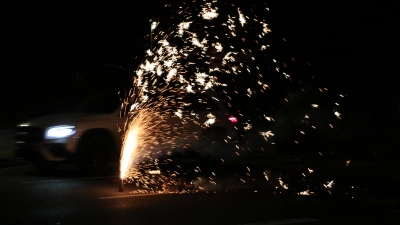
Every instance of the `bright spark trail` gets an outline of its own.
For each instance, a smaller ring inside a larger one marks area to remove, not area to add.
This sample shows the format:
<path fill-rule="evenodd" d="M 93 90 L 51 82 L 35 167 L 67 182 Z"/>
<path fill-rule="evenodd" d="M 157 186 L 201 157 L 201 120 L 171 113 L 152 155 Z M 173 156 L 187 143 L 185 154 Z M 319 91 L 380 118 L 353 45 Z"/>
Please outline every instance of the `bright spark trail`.
<path fill-rule="evenodd" d="M 131 180 L 150 190 L 152 185 L 161 183 L 166 177 L 152 178 L 145 171 L 157 168 L 162 162 L 157 161 L 158 155 L 170 155 L 172 150 L 191 148 L 199 137 L 201 131 L 223 120 L 238 122 L 236 118 L 229 114 L 225 119 L 210 112 L 200 117 L 196 112 L 185 110 L 185 105 L 192 103 L 185 100 L 189 94 L 214 93 L 212 99 L 199 99 L 200 102 L 217 101 L 239 116 L 238 121 L 246 121 L 231 126 L 236 130 L 247 132 L 254 131 L 264 142 L 264 146 L 255 148 L 246 145 L 251 141 L 239 141 L 239 137 L 226 136 L 222 138 L 227 145 L 232 148 L 232 153 L 238 156 L 243 155 L 245 149 L 252 151 L 264 151 L 270 146 L 279 144 L 280 136 L 284 136 L 286 143 L 288 134 L 280 130 L 284 124 L 296 124 L 297 131 L 290 133 L 291 143 L 300 144 L 305 135 L 318 128 L 322 131 L 332 129 L 332 119 L 340 119 L 341 114 L 338 108 L 341 94 L 333 92 L 329 97 L 330 101 L 322 100 L 325 98 L 314 97 L 315 93 L 322 94 L 328 93 L 331 89 L 323 87 L 310 88 L 306 85 L 314 80 L 311 76 L 300 81 L 300 75 L 288 73 L 290 66 L 295 64 L 294 58 L 287 61 L 273 56 L 270 29 L 264 15 L 268 15 L 269 8 L 263 3 L 249 7 L 242 7 L 215 0 L 197 2 L 186 2 L 178 6 L 166 5 L 166 10 L 171 10 L 171 19 L 160 22 L 154 32 L 152 49 L 147 50 L 145 59 L 135 72 L 134 88 L 130 91 L 121 108 L 129 111 L 127 123 L 123 130 L 124 141 L 120 162 L 121 178 Z M 328 112 L 327 119 L 320 119 L 318 111 Z M 288 185 L 279 179 L 279 185 L 288 190 Z M 300 110 L 293 110 L 300 104 Z M 243 183 L 248 178 L 242 177 Z"/>

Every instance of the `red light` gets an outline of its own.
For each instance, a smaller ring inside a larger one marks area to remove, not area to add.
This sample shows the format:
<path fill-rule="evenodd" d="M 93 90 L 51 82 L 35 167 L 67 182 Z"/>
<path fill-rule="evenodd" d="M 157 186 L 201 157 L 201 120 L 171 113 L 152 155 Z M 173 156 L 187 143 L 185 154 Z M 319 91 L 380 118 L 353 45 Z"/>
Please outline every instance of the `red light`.
<path fill-rule="evenodd" d="M 233 123 L 237 123 L 238 121 L 239 120 L 235 117 L 231 116 L 230 118 L 229 116 L 229 121 Z"/>

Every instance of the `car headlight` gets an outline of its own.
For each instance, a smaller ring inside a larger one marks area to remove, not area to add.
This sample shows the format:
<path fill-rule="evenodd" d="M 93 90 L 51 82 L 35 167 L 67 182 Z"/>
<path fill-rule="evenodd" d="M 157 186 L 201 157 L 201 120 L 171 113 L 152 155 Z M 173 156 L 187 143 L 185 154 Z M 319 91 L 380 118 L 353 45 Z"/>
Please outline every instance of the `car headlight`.
<path fill-rule="evenodd" d="M 51 127 L 46 130 L 45 137 L 47 139 L 54 139 L 67 137 L 72 135 L 75 134 L 76 130 L 75 131 L 75 126 L 70 126 L 65 125 L 61 126 L 57 126 Z"/>

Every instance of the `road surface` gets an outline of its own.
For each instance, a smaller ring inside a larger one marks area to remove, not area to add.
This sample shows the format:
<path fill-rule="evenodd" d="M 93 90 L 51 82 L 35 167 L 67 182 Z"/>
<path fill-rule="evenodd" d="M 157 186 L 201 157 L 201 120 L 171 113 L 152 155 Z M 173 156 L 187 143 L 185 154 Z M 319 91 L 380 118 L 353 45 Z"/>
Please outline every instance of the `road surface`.
<path fill-rule="evenodd" d="M 29 164 L 5 168 L 0 171 L 1 183 L 0 190 L 2 194 L 0 204 L 0 224 L 53 224 L 57 225 L 68 224 L 204 224 L 349 224 L 400 224 L 400 213 L 399 198 L 395 196 L 357 196 L 353 199 L 342 195 L 306 196 L 299 196 L 284 194 L 275 194 L 270 191 L 259 190 L 255 193 L 252 189 L 215 192 L 204 192 L 180 194 L 131 194 L 136 185 L 130 184 L 125 185 L 125 192 L 118 192 L 119 180 L 114 172 L 100 176 L 82 176 L 73 168 L 66 167 L 59 170 L 57 174 L 47 175 L 38 173 Z"/>
<path fill-rule="evenodd" d="M 244 224 L 248 225 L 275 224 L 400 224 L 400 198 L 398 192 L 400 184 L 400 176 L 398 166 L 361 164 L 357 165 L 352 161 L 349 167 L 343 168 L 343 165 L 333 166 L 321 161 L 314 169 L 316 173 L 315 180 L 335 181 L 330 195 L 327 189 L 322 194 L 305 196 L 293 194 L 290 190 L 274 189 L 276 184 L 261 188 L 247 185 L 246 189 L 235 186 L 216 191 L 209 187 L 207 192 L 203 191 L 193 193 L 133 194 L 137 189 L 134 184 L 125 184 L 125 192 L 118 192 L 119 182 L 117 169 L 113 169 L 104 174 L 93 176 L 83 176 L 73 166 L 63 166 L 53 174 L 39 173 L 27 163 L 13 158 L 11 142 L 3 134 L 0 147 L 0 224 L 12 225 L 45 224 L 61 225 L 66 224 L 175 224 L 224 224 L 235 225 Z M 290 160 L 285 159 L 274 163 L 298 173 L 296 167 L 303 163 L 294 163 Z M 290 176 L 283 174 L 284 179 Z"/>

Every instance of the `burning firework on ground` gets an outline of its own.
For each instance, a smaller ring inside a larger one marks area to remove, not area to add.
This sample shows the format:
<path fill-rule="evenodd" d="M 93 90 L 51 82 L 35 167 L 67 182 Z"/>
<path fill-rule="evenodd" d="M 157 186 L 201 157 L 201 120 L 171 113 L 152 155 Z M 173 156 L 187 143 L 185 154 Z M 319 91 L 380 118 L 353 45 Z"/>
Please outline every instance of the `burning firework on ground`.
<path fill-rule="evenodd" d="M 147 154 L 149 150 L 154 142 L 152 134 L 152 130 L 158 125 L 154 123 L 154 117 L 157 117 L 157 113 L 151 110 L 146 109 L 141 109 L 127 125 L 126 135 L 124 138 L 123 147 L 120 162 L 121 166 L 120 175 L 121 179 L 123 179 L 133 175 L 134 177 L 135 171 L 131 170 L 134 165 L 146 159 Z"/>
<path fill-rule="evenodd" d="M 266 144 L 259 148 L 251 149 L 251 139 L 242 133 L 236 137 L 226 135 L 219 138 L 227 144 L 225 148 L 234 146 L 232 151 L 239 157 L 245 152 L 264 151 L 270 146 L 276 144 L 274 140 L 279 140 L 279 134 L 288 132 L 279 130 L 283 124 L 292 123 L 297 130 L 291 137 L 293 143 L 300 144 L 303 136 L 317 129 L 333 128 L 330 117 L 340 119 L 339 103 L 313 102 L 321 99 L 313 97 L 314 93 L 326 93 L 330 89 L 316 87 L 314 92 L 306 84 L 312 82 L 312 78 L 302 81 L 299 76 L 288 74 L 288 68 L 296 60 L 282 61 L 272 56 L 270 30 L 267 20 L 261 16 L 268 13 L 269 9 L 266 4 L 254 5 L 246 8 L 215 0 L 200 2 L 188 2 L 176 7 L 166 4 L 166 10 L 172 10 L 170 23 L 159 23 L 152 41 L 152 49 L 148 50 L 145 59 L 136 72 L 134 86 L 123 104 L 124 111 L 128 106 L 129 117 L 124 130 L 124 142 L 120 162 L 121 179 L 130 179 L 141 183 L 146 187 L 163 181 L 165 177 L 154 180 L 145 172 L 151 168 L 157 168 L 162 162 L 157 161 L 156 155 L 171 154 L 171 149 L 185 149 L 193 147 L 193 140 L 200 140 L 201 132 L 226 119 L 210 112 L 203 116 L 195 110 L 185 110 L 185 106 L 194 102 L 187 102 L 187 95 L 206 92 L 213 93 L 208 99 L 197 99 L 200 103 L 218 102 L 238 116 L 227 115 L 226 120 L 235 123 L 231 126 L 238 131 L 249 132 L 254 131 Z M 315 112 L 322 109 L 331 110 L 325 125 L 317 124 L 311 117 L 319 117 Z M 279 179 L 280 186 L 287 190 L 288 185 Z M 244 137 L 246 141 L 238 141 Z M 244 183 L 246 178 L 240 178 Z M 260 8 L 265 11 L 260 13 Z M 168 171 L 173 174 L 178 172 Z M 341 97 L 338 93 L 336 97 Z"/>

